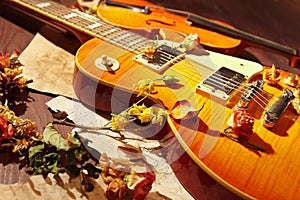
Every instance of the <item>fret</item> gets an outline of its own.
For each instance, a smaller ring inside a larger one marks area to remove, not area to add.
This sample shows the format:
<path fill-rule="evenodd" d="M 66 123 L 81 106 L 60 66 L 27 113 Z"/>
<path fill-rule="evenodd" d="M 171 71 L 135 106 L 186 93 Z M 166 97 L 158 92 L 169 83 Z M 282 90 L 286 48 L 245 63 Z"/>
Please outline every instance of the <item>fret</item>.
<path fill-rule="evenodd" d="M 69 12 L 71 13 L 64 14 L 62 17 L 67 20 L 73 19 L 79 16 L 78 15 L 78 14 L 74 12 Z"/>
<path fill-rule="evenodd" d="M 47 0 L 14 0 L 17 2 L 21 2 L 30 6 L 29 8 L 34 10 L 43 15 L 47 16 L 64 24 L 64 25 L 71 26 L 78 30 L 107 41 L 114 44 L 131 51 L 141 51 L 147 46 L 151 45 L 153 43 L 146 38 L 130 31 L 107 23 L 100 19 L 94 16 L 81 12 L 77 10 L 71 9 L 63 5 L 53 1 Z"/>
<path fill-rule="evenodd" d="M 60 4 L 59 4 L 55 2 L 50 1 L 32 0 L 23 0 L 21 1 L 29 4 L 37 10 L 41 12 L 50 14 L 56 16 L 54 17 L 59 17 L 60 15 L 65 14 L 71 11 L 68 9 Z"/>
<path fill-rule="evenodd" d="M 121 46 L 120 43 L 120 41 L 115 39 L 119 37 L 120 37 L 128 32 L 127 31 L 127 30 L 122 29 L 118 29 L 118 30 L 112 33 L 108 36 L 105 36 L 109 42 L 114 43 L 112 44 L 116 44 L 120 46 Z"/>
<path fill-rule="evenodd" d="M 128 46 L 133 46 L 140 42 L 143 38 L 139 38 L 137 39 L 136 37 L 135 39 L 130 41 L 128 44 Z"/>
<path fill-rule="evenodd" d="M 47 7 L 51 5 L 50 2 L 41 2 L 43 3 L 39 3 L 38 2 L 37 7 L 42 8 Z"/>
<path fill-rule="evenodd" d="M 82 28 L 85 28 L 92 23 L 94 23 L 90 21 L 82 18 L 75 13 L 69 13 L 71 14 L 64 15 L 63 18 L 70 23 L 75 24 L 73 25 L 77 25 Z"/>
<path fill-rule="evenodd" d="M 97 32 L 97 34 L 98 34 L 105 38 L 105 40 L 109 41 L 115 44 L 119 44 L 118 42 L 114 42 L 113 40 L 114 38 L 119 36 L 127 32 L 127 31 L 123 29 L 118 27 L 113 27 L 115 28 L 106 28 L 101 31 Z"/>
<path fill-rule="evenodd" d="M 151 43 L 152 46 L 152 42 L 149 41 L 149 40 L 142 37 L 141 37 L 134 42 L 132 42 L 128 45 L 136 47 L 134 49 L 134 51 L 141 51 L 147 47 L 149 47 Z"/>
<path fill-rule="evenodd" d="M 113 30 L 113 28 L 105 26 L 101 26 L 99 27 L 98 27 L 93 30 L 92 31 L 98 35 L 100 35 L 102 37 L 107 37 L 107 34 L 105 34 L 111 30 Z M 110 34 L 114 33 L 115 32 L 111 32 Z"/>
<path fill-rule="evenodd" d="M 87 27 L 89 30 L 95 29 L 101 26 L 102 24 L 98 22 L 94 22 L 96 23 L 88 24 Z"/>
<path fill-rule="evenodd" d="M 37 4 L 42 3 L 48 2 L 50 1 L 42 0 L 19 0 L 22 2 L 32 5 L 36 6 Z"/>
<path fill-rule="evenodd" d="M 107 26 L 99 21 L 100 22 L 87 22 L 80 26 L 84 29 L 91 30 L 96 33 L 99 31 L 106 29 L 107 29 Z"/>
<path fill-rule="evenodd" d="M 108 36 L 114 33 L 117 33 L 121 31 L 121 29 L 113 28 L 111 29 L 107 29 L 103 32 L 101 33 L 105 36 Z"/>
<path fill-rule="evenodd" d="M 70 11 L 66 9 L 61 7 L 54 4 L 51 4 L 51 5 L 46 8 L 48 9 L 42 9 L 43 11 L 53 15 L 57 17 L 63 15 L 68 12 Z"/>
<path fill-rule="evenodd" d="M 131 36 L 131 32 L 126 31 L 125 33 L 121 34 L 118 36 L 114 38 L 112 38 L 112 41 L 116 42 L 120 42 L 127 38 Z"/>

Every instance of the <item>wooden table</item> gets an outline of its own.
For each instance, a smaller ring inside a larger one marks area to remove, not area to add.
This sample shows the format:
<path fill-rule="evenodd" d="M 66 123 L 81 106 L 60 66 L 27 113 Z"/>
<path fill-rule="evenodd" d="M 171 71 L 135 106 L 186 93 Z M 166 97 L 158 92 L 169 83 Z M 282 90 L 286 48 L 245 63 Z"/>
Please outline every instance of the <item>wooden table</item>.
<path fill-rule="evenodd" d="M 190 11 L 206 17 L 223 21 L 241 29 L 292 47 L 300 50 L 300 38 L 298 37 L 300 28 L 300 24 L 295 22 L 299 19 L 300 13 L 300 3 L 296 1 L 283 1 L 267 0 L 263 2 L 256 0 L 246 2 L 242 2 L 235 0 L 224 1 L 220 0 L 207 1 L 201 0 L 182 1 L 178 0 L 166 1 L 151 0 L 151 2 L 167 7 Z M 223 187 L 203 171 L 191 160 L 187 154 L 183 154 L 177 161 L 172 164 L 174 171 L 179 179 L 190 193 L 197 199 L 239 199 L 239 197 Z M 22 51 L 31 40 L 36 32 L 40 30 L 45 25 L 33 19 L 29 19 L 35 23 L 28 23 L 23 18 L 19 18 L 19 14 L 13 13 L 0 3 L 0 13 L 2 17 L 0 20 L 0 51 L 11 53 L 14 48 Z M 25 107 L 17 109 L 18 114 L 23 117 L 28 118 L 37 123 L 39 131 L 42 131 L 44 126 L 52 119 L 51 115 L 45 103 L 53 97 L 52 95 L 40 93 L 36 91 L 28 90 L 31 101 L 27 102 Z M 20 163 L 14 164 L 9 163 L 14 159 L 9 159 L 9 152 L 4 152 L 0 159 L 0 183 L 7 184 L 22 182 L 26 181 L 28 177 L 23 171 L 19 171 L 19 167 Z M 250 49 L 249 51 L 253 58 L 267 65 L 275 64 L 282 69 L 290 69 L 286 58 L 257 49 Z M 71 47 L 64 47 L 74 54 L 80 45 L 73 36 L 53 30 L 51 39 L 68 38 L 72 41 Z M 57 1 L 66 5 L 71 5 L 75 1 L 69 0 L 61 0 Z M 71 128 L 59 127 L 60 131 L 69 131 Z M 12 21 L 5 21 L 7 19 Z M 300 72 L 293 69 L 293 71 Z M 193 174 L 193 176 L 188 175 Z"/>

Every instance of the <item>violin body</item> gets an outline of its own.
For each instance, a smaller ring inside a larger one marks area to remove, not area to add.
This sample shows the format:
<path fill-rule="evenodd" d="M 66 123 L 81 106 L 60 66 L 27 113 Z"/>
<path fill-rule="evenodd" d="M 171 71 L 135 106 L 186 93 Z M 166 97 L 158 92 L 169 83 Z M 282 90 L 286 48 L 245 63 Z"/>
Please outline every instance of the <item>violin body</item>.
<path fill-rule="evenodd" d="M 97 9 L 97 16 L 109 23 L 114 25 L 119 26 L 130 29 L 143 28 L 165 28 L 180 32 L 188 35 L 191 33 L 200 35 L 200 44 L 204 46 L 207 49 L 223 53 L 232 55 L 236 55 L 240 53 L 244 48 L 242 40 L 226 36 L 219 33 L 202 28 L 193 26 L 186 16 L 182 16 L 166 11 L 163 7 L 159 7 L 149 2 L 142 0 L 135 0 L 130 2 L 130 4 L 143 7 L 147 6 L 151 6 L 150 12 L 147 14 L 142 13 L 133 11 L 127 8 L 112 6 L 105 4 L 104 2 L 100 3 Z M 129 3 L 125 0 L 120 0 L 116 2 L 125 3 Z M 230 25 L 221 22 L 213 21 L 227 26 Z"/>

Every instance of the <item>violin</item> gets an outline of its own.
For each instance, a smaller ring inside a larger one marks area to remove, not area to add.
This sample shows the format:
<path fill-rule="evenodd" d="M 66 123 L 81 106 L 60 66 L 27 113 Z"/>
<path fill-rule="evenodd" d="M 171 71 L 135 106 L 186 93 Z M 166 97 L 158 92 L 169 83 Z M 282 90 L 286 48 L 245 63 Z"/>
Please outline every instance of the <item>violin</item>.
<path fill-rule="evenodd" d="M 167 11 L 166 8 L 160 7 L 146 1 L 135 0 L 130 2 L 130 3 L 134 4 L 134 7 L 126 7 L 126 1 L 117 1 L 119 2 L 107 1 L 103 2 L 98 6 L 97 13 L 98 17 L 112 24 L 126 28 L 130 29 L 137 28 L 153 28 L 158 27 L 171 29 L 186 34 L 195 33 L 200 36 L 200 43 L 208 49 L 224 53 L 232 54 L 233 55 L 238 54 L 240 48 L 243 44 L 242 40 L 226 36 L 217 32 L 212 31 L 192 25 L 192 22 L 188 21 L 186 17 Z M 216 21 L 213 22 L 225 25 L 224 23 Z M 119 16 L 126 16 L 126 20 L 122 17 Z"/>
<path fill-rule="evenodd" d="M 300 62 L 298 50 L 289 47 L 257 36 L 237 29 L 226 23 L 202 17 L 192 13 L 168 8 L 162 7 L 143 0 L 134 0 L 130 1 L 130 5 L 127 0 L 118 0 L 116 1 L 106 0 L 97 4 L 97 16 L 109 23 L 118 26 L 130 29 L 137 28 L 153 28 L 158 27 L 171 29 L 186 34 L 195 33 L 199 35 L 200 39 L 200 43 L 206 49 L 226 54 L 237 56 L 247 47 L 252 47 L 261 48 L 268 51 L 287 57 L 290 65 L 292 67 L 300 68 Z M 79 4 L 84 5 L 82 0 L 78 0 Z"/>

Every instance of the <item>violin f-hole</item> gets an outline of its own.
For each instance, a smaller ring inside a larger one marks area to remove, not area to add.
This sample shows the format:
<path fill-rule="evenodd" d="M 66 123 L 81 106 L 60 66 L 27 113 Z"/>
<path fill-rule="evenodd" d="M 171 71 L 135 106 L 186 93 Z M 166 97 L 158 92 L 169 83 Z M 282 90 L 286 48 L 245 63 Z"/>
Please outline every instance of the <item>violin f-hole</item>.
<path fill-rule="evenodd" d="M 176 26 L 176 22 L 175 21 L 171 21 L 170 23 L 159 20 L 153 19 L 148 19 L 147 21 L 146 19 L 146 24 L 149 25 L 151 25 L 151 23 L 158 23 L 169 26 Z"/>

